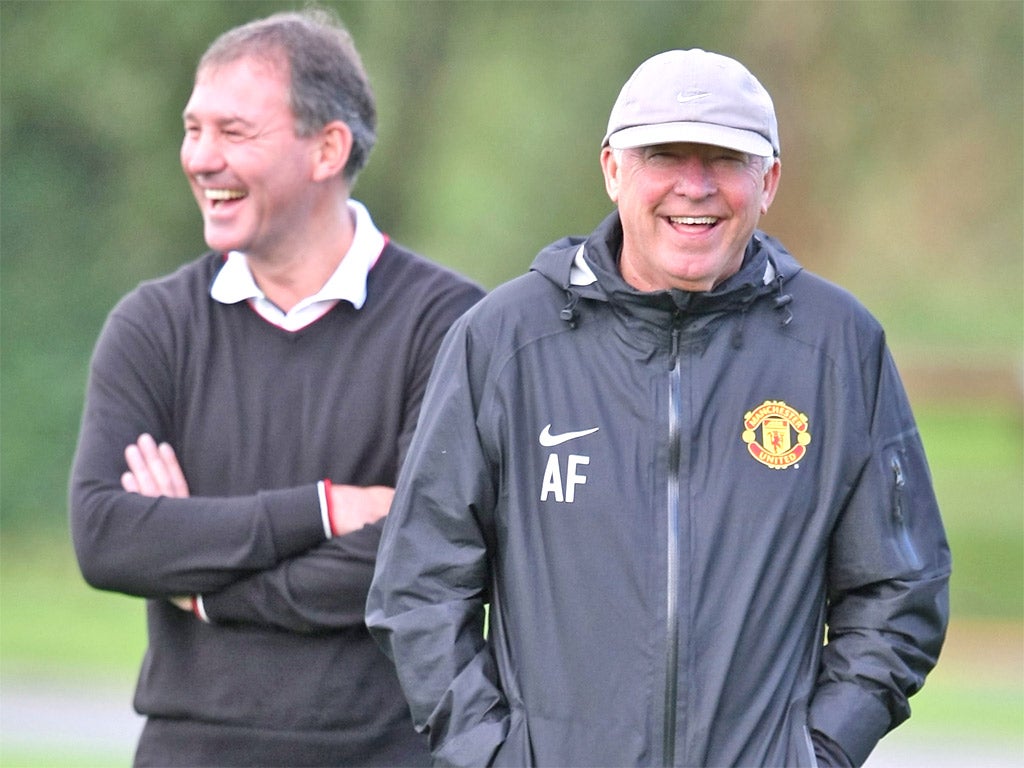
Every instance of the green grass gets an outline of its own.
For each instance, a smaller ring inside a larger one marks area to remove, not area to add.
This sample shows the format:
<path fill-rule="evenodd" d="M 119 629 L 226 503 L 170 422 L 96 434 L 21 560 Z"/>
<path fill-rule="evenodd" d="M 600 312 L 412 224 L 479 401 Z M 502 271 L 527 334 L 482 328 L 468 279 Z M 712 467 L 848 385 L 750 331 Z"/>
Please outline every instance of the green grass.
<path fill-rule="evenodd" d="M 961 407 L 929 405 L 918 409 L 917 415 L 953 556 L 952 607 L 954 616 L 1024 620 L 1024 458 L 1022 454 L 1022 423 L 1020 410 L 965 404 Z"/>
<path fill-rule="evenodd" d="M 55 748 L 42 745 L 38 748 L 26 747 L 12 747 L 0 744 L 0 767 L 5 768 L 82 768 L 113 768 L 117 766 L 130 766 L 132 761 L 131 749 L 126 753 L 114 751 L 104 751 L 100 750 L 83 752 L 81 748 Z"/>
<path fill-rule="evenodd" d="M 960 732 L 993 741 L 1020 740 L 1024 729 L 1024 710 L 1020 680 L 1005 679 L 1000 683 L 964 680 L 950 681 L 942 678 L 939 666 L 920 694 L 911 699 L 913 728 L 922 735 L 949 735 L 952 726 Z"/>
<path fill-rule="evenodd" d="M 69 544 L 61 533 L 55 532 L 46 538 L 36 535 L 4 536 L 0 544 L 0 671 L 26 671 L 55 668 L 97 676 L 135 676 L 145 646 L 145 617 L 143 600 L 91 589 L 82 579 Z"/>
<path fill-rule="evenodd" d="M 130 694 L 145 646 L 144 601 L 92 589 L 82 580 L 64 531 L 54 531 L 44 537 L 40 533 L 12 535 L 5 534 L 0 541 L 0 699 L 6 682 L 40 680 L 48 686 L 72 686 L 79 691 L 93 687 L 104 692 L 112 689 L 124 692 L 124 711 L 130 712 Z M 131 765 L 133 749 L 99 744 L 68 744 L 66 739 L 36 744 L 24 738 L 0 742 L 0 768 L 108 768 Z M 53 729 L 60 735 L 60 722 L 54 722 Z"/>

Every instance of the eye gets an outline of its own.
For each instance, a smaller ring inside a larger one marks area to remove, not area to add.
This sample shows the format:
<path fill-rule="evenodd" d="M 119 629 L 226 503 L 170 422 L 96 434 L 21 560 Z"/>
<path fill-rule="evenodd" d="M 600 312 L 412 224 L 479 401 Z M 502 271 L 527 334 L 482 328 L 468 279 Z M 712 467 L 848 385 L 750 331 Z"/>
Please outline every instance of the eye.
<path fill-rule="evenodd" d="M 218 127 L 218 135 L 225 141 L 233 143 L 238 143 L 246 141 L 255 137 L 257 133 L 256 129 L 247 121 L 236 119 L 222 121 Z"/>
<path fill-rule="evenodd" d="M 674 152 L 667 148 L 655 146 L 648 148 L 644 155 L 644 159 L 650 163 L 659 164 L 665 164 L 674 162 L 677 156 Z"/>
<path fill-rule="evenodd" d="M 713 162 L 724 165 L 744 165 L 749 161 L 745 154 L 733 152 L 723 152 L 713 157 Z"/>

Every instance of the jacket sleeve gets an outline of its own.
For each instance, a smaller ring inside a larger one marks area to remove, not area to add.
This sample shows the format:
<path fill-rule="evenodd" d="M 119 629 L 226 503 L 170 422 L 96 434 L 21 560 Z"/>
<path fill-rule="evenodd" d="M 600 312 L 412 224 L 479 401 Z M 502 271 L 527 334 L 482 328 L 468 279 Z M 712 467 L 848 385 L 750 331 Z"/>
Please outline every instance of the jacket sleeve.
<path fill-rule="evenodd" d="M 159 440 L 170 439 L 174 376 L 170 354 L 122 310 L 115 310 L 101 332 L 92 360 L 81 427 L 70 481 L 69 504 L 72 537 L 82 574 L 93 587 L 144 597 L 159 598 L 219 590 L 241 577 L 273 566 L 326 540 L 316 484 L 231 497 L 152 498 L 122 491 L 119 478 L 126 469 L 124 449 L 146 431 Z"/>
<path fill-rule="evenodd" d="M 836 742 L 857 766 L 863 763 L 882 736 L 910 716 L 908 698 L 920 689 L 938 657 L 948 621 L 948 582 L 951 568 L 950 555 L 921 441 L 900 379 L 883 339 L 861 369 L 873 380 L 865 384 L 871 453 L 832 534 L 829 555 L 828 639 L 810 711 L 810 726 Z"/>
<path fill-rule="evenodd" d="M 469 368 L 467 325 L 465 316 L 445 339 L 427 392 L 418 428 L 399 480 L 395 500 L 386 522 L 367 605 L 367 626 L 384 651 L 395 663 L 417 730 L 427 733 L 437 765 L 487 766 L 508 732 L 509 711 L 505 696 L 499 685 L 493 655 L 484 638 L 485 604 L 489 582 L 488 542 L 493 537 L 488 523 L 495 504 L 492 463 L 486 455 L 477 433 L 478 397 Z"/>

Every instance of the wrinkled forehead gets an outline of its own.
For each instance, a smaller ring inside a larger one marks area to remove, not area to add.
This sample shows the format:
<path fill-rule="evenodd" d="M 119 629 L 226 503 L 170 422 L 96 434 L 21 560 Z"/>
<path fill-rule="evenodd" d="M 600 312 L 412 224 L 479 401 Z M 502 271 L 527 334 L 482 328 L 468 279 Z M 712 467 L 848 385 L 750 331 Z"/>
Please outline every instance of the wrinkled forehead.
<path fill-rule="evenodd" d="M 197 68 L 195 76 L 195 83 L 213 81 L 230 76 L 239 71 L 246 71 L 255 77 L 287 82 L 290 76 L 290 69 L 288 61 L 283 52 L 271 49 L 263 52 L 248 52 L 229 57 L 221 58 L 204 59 Z"/>
<path fill-rule="evenodd" d="M 291 116 L 290 95 L 290 85 L 287 70 L 274 60 L 263 57 L 246 56 L 223 62 L 212 62 L 203 66 L 197 71 L 193 89 L 183 112 L 184 118 L 229 114 L 257 116 L 263 114 L 287 112 Z"/>

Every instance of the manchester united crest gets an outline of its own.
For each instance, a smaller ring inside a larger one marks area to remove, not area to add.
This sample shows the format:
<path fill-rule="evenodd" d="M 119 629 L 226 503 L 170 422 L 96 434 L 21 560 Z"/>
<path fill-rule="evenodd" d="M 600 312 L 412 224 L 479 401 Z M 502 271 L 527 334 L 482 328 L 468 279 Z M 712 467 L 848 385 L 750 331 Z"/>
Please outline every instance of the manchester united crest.
<path fill-rule="evenodd" d="M 761 463 L 773 469 L 786 469 L 796 465 L 806 452 L 811 436 L 808 430 L 809 424 L 807 416 L 781 401 L 767 400 L 759 406 L 744 415 L 744 429 L 742 437 L 752 457 Z"/>

